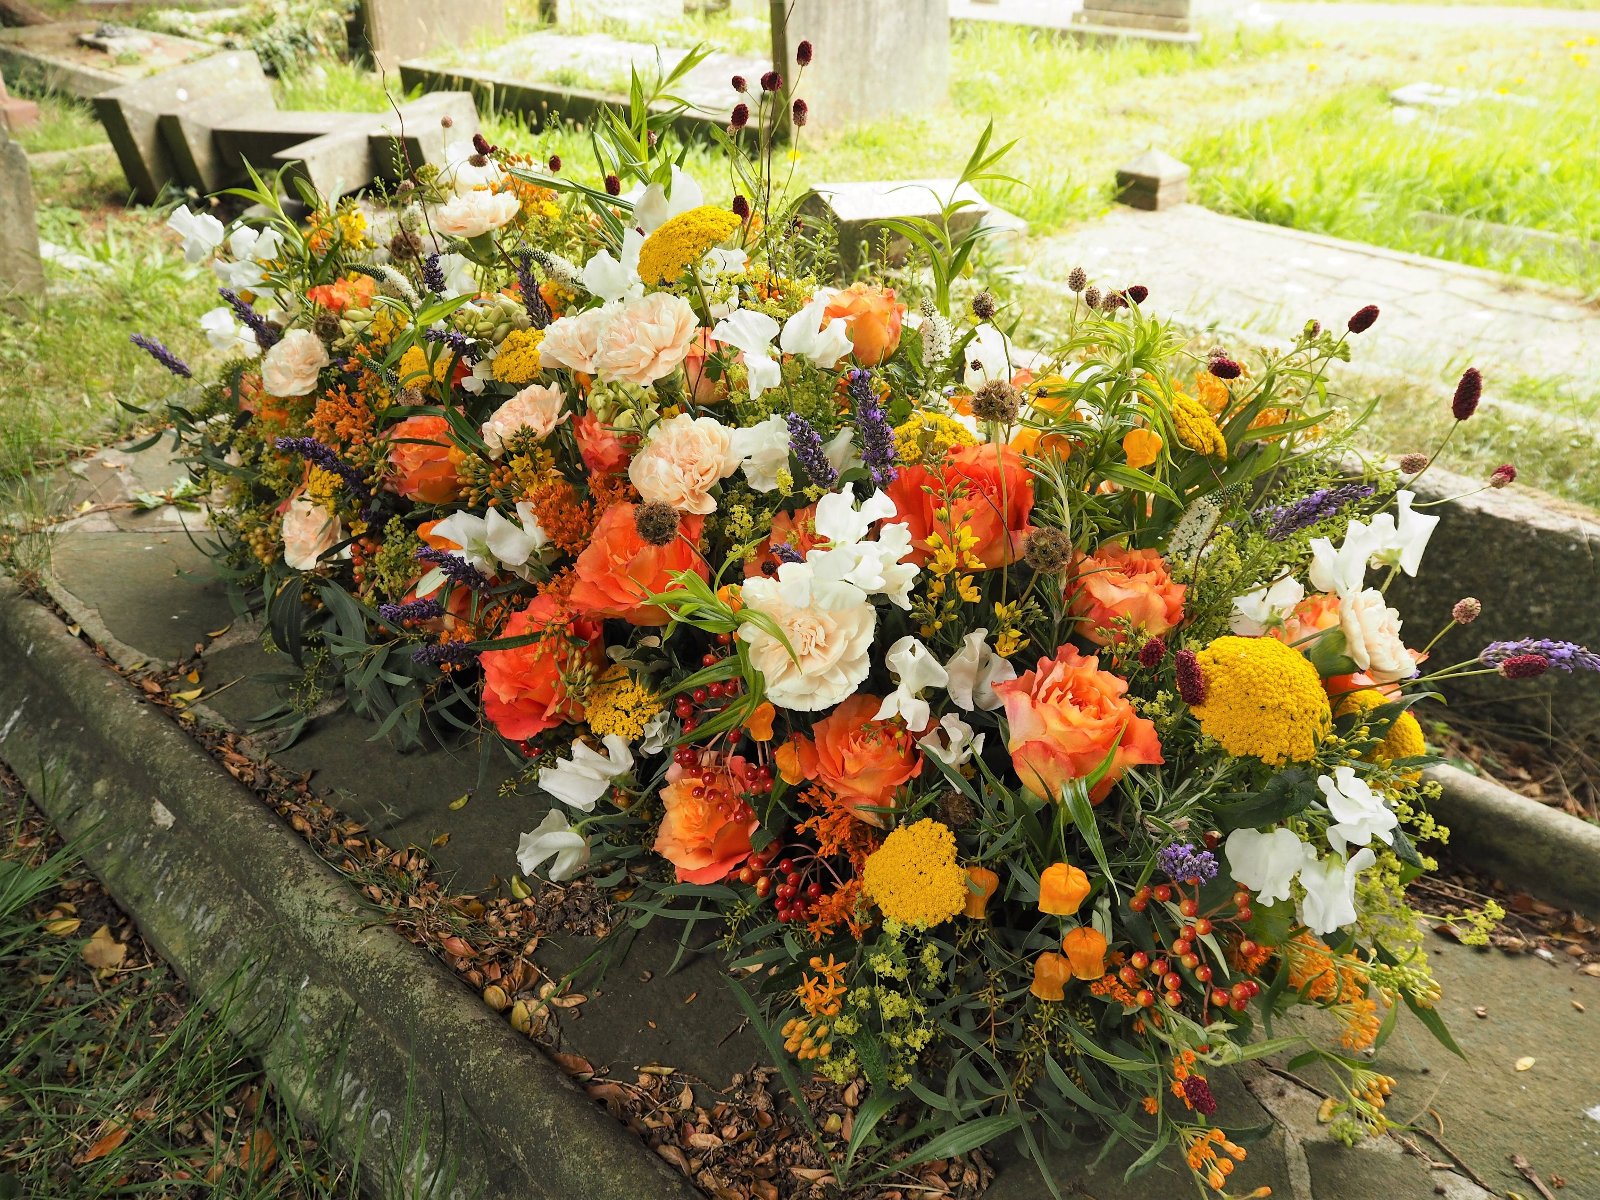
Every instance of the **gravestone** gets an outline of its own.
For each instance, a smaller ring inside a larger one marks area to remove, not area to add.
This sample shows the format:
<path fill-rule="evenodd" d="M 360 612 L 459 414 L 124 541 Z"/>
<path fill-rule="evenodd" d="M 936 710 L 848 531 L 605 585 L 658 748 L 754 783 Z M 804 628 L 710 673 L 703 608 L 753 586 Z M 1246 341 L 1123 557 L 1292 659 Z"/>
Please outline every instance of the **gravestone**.
<path fill-rule="evenodd" d="M 402 60 L 429 53 L 442 47 L 469 43 L 481 36 L 498 36 L 504 32 L 506 4 L 497 0 L 363 0 L 360 12 L 362 42 L 381 71 L 395 71 Z"/>
<path fill-rule="evenodd" d="M 899 0 L 893 4 L 872 0 L 770 0 L 773 61 L 787 80 L 797 73 L 795 53 L 802 40 L 811 42 L 816 56 L 801 76 L 795 92 L 807 101 L 813 123 L 831 128 L 934 109 L 944 101 L 948 89 L 950 28 L 948 0 Z"/>
<path fill-rule="evenodd" d="M 543 15 L 558 26 L 607 23 L 651 28 L 660 22 L 675 20 L 685 15 L 687 0 L 542 0 Z"/>
<path fill-rule="evenodd" d="M 348 115 L 337 128 L 275 152 L 271 166 L 284 168 L 284 179 L 305 179 L 321 197 L 339 196 L 376 180 L 397 181 L 425 162 L 443 163 L 447 144 L 478 133 L 478 114 L 471 94 L 465 92 L 434 92 L 400 106 L 398 112 Z M 442 122 L 447 117 L 451 123 L 447 129 Z"/>
<path fill-rule="evenodd" d="M 1119 37 L 1133 37 L 1156 40 L 1194 42 L 1200 39 L 1193 25 L 1191 0 L 1082 0 L 1082 7 L 1072 17 L 1074 32 Z"/>
<path fill-rule="evenodd" d="M 1134 208 L 1157 211 L 1185 203 L 1190 169 L 1186 164 L 1152 147 L 1137 159 L 1116 170 L 1117 198 L 1119 202 Z"/>
<path fill-rule="evenodd" d="M 155 203 L 165 186 L 174 181 L 205 193 L 222 188 L 224 171 L 209 131 L 219 120 L 252 115 L 276 108 L 271 85 L 253 51 L 239 51 L 220 54 L 107 91 L 94 98 L 94 108 L 118 156 L 125 175 L 141 202 Z"/>
<path fill-rule="evenodd" d="M 15 311 L 25 306 L 27 297 L 42 293 L 45 281 L 39 253 L 36 217 L 28 157 L 22 146 L 0 129 L 0 307 Z"/>
<path fill-rule="evenodd" d="M 191 61 L 215 55 L 216 46 L 167 34 L 122 29 L 93 20 L 78 20 L 0 30 L 0 70 L 17 86 L 25 84 L 34 90 L 59 92 L 85 99 Z"/>
<path fill-rule="evenodd" d="M 871 259 L 887 266 L 902 266 L 910 251 L 910 241 L 894 234 L 880 247 L 885 231 L 881 223 L 888 218 L 921 218 L 938 223 L 945 202 L 960 202 L 961 206 L 950 218 L 951 234 L 960 235 L 980 224 L 1006 233 L 1025 234 L 1026 221 L 993 205 L 970 184 L 959 185 L 952 179 L 816 183 L 802 202 L 801 213 L 837 227 L 839 265 L 848 274 Z"/>
<path fill-rule="evenodd" d="M 36 102 L 10 96 L 7 90 L 3 73 L 0 73 L 0 131 L 8 132 L 14 135 L 31 128 L 39 122 L 39 108 Z"/>

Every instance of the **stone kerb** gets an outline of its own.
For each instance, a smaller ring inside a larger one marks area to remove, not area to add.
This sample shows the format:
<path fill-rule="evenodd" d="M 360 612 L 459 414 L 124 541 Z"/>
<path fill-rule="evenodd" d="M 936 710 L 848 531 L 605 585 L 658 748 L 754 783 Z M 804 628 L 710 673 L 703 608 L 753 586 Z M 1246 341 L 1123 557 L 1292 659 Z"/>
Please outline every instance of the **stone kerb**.
<path fill-rule="evenodd" d="M 15 85 L 25 84 L 37 90 L 61 92 L 85 99 L 190 61 L 216 54 L 216 46 L 172 35 L 105 26 L 97 20 L 76 20 L 0 30 L 0 68 Z"/>

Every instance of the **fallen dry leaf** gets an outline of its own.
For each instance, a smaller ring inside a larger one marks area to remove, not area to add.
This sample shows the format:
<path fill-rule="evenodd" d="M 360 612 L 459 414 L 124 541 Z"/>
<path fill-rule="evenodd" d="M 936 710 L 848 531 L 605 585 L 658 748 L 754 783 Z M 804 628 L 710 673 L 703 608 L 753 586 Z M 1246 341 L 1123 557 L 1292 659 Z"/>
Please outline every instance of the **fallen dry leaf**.
<path fill-rule="evenodd" d="M 1524 1056 L 1515 1061 L 1514 1067 L 1516 1071 L 1521 1072 L 1527 1071 L 1535 1065 L 1536 1059 L 1531 1056 Z"/>
<path fill-rule="evenodd" d="M 241 1169 L 252 1170 L 260 1174 L 270 1171 L 277 1159 L 278 1154 L 271 1132 L 265 1129 L 257 1129 L 242 1143 L 237 1152 L 237 1163 Z"/>
<path fill-rule="evenodd" d="M 1579 973 L 1589 976 L 1596 977 L 1600 977 L 1600 963 L 1589 963 L 1579 967 Z"/>
<path fill-rule="evenodd" d="M 109 969 L 121 966 L 127 955 L 127 946 L 114 940 L 108 926 L 102 925 L 82 947 L 81 955 L 90 966 L 100 969 Z"/>
<path fill-rule="evenodd" d="M 80 1164 L 96 1161 L 115 1151 L 129 1137 L 130 1127 L 122 1124 L 115 1124 L 83 1153 L 78 1160 Z"/>

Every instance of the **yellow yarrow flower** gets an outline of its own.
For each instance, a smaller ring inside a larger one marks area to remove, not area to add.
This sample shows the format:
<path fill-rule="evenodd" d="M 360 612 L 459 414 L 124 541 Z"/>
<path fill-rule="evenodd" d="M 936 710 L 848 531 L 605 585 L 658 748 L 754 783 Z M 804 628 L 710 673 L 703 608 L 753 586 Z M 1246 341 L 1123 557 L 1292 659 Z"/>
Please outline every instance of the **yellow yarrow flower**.
<path fill-rule="evenodd" d="M 638 271 L 641 279 L 648 287 L 675 283 L 711 249 L 729 238 L 741 225 L 741 219 L 730 211 L 713 206 L 702 205 L 672 217 L 647 237 L 640 248 Z"/>
<path fill-rule="evenodd" d="M 513 329 L 502 341 L 492 362 L 492 375 L 498 381 L 514 385 L 530 384 L 541 372 L 540 347 L 544 337 L 544 330 L 530 329 Z"/>
<path fill-rule="evenodd" d="M 1364 756 L 1372 761 L 1383 762 L 1420 756 L 1426 752 L 1425 740 L 1419 721 L 1407 710 L 1401 713 L 1391 724 L 1383 739 Z M 1390 698 L 1375 689 L 1363 689 L 1348 694 L 1342 699 L 1336 715 L 1367 712 L 1391 702 Z"/>
<path fill-rule="evenodd" d="M 952 418 L 938 412 L 914 411 L 894 432 L 897 461 L 907 465 L 918 465 L 928 461 L 936 461 L 943 458 L 944 454 L 954 447 L 975 444 L 976 439 L 966 428 Z"/>
<path fill-rule="evenodd" d="M 1331 707 L 1317 671 L 1301 653 L 1274 638 L 1218 637 L 1195 656 L 1205 683 L 1204 701 L 1191 706 L 1205 734 L 1216 739 L 1230 755 L 1255 757 L 1271 765 L 1308 761 L 1315 756 L 1318 744 L 1331 728 Z"/>
<path fill-rule="evenodd" d="M 968 892 L 966 871 L 957 864 L 955 837 L 948 827 L 930 818 L 893 830 L 879 848 L 866 858 L 862 878 L 863 890 L 888 917 L 917 928 L 927 928 L 949 920 L 964 910 Z"/>
<path fill-rule="evenodd" d="M 1203 455 L 1227 458 L 1227 445 L 1222 430 L 1200 402 L 1180 391 L 1173 391 L 1172 416 L 1179 443 Z"/>
<path fill-rule="evenodd" d="M 401 386 L 425 391 L 437 384 L 442 384 L 449 374 L 453 361 L 453 354 L 442 350 L 430 365 L 427 354 L 421 346 L 413 345 L 402 354 L 397 371 Z"/>
<path fill-rule="evenodd" d="M 649 722 L 663 710 L 659 696 L 650 688 L 631 677 L 626 671 L 619 670 L 596 682 L 585 698 L 587 724 L 597 735 L 615 734 L 631 743 L 642 737 Z"/>

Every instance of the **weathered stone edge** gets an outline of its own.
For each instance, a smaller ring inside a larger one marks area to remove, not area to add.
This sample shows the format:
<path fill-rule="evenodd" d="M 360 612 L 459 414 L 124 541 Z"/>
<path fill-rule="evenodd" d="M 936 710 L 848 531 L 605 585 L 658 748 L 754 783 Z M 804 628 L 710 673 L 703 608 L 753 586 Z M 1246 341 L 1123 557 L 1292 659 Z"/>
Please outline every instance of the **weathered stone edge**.
<path fill-rule="evenodd" d="M 1425 776 L 1443 786 L 1441 798 L 1432 806 L 1435 814 L 1450 830 L 1449 847 L 1468 861 L 1488 869 L 1544 899 L 1567 906 L 1591 916 L 1600 916 L 1600 827 L 1520 795 L 1493 782 L 1446 764 L 1428 769 Z"/>
<path fill-rule="evenodd" d="M 623 1200 L 647 1196 L 687 1200 L 697 1194 L 423 951 L 404 941 L 291 831 L 159 712 L 144 703 L 49 612 L 0 581 L 0 754 L 67 838 L 81 839 L 84 858 L 157 949 L 198 992 L 210 993 L 249 972 L 231 1015 L 288 1097 L 360 1166 L 374 1194 Z"/>

